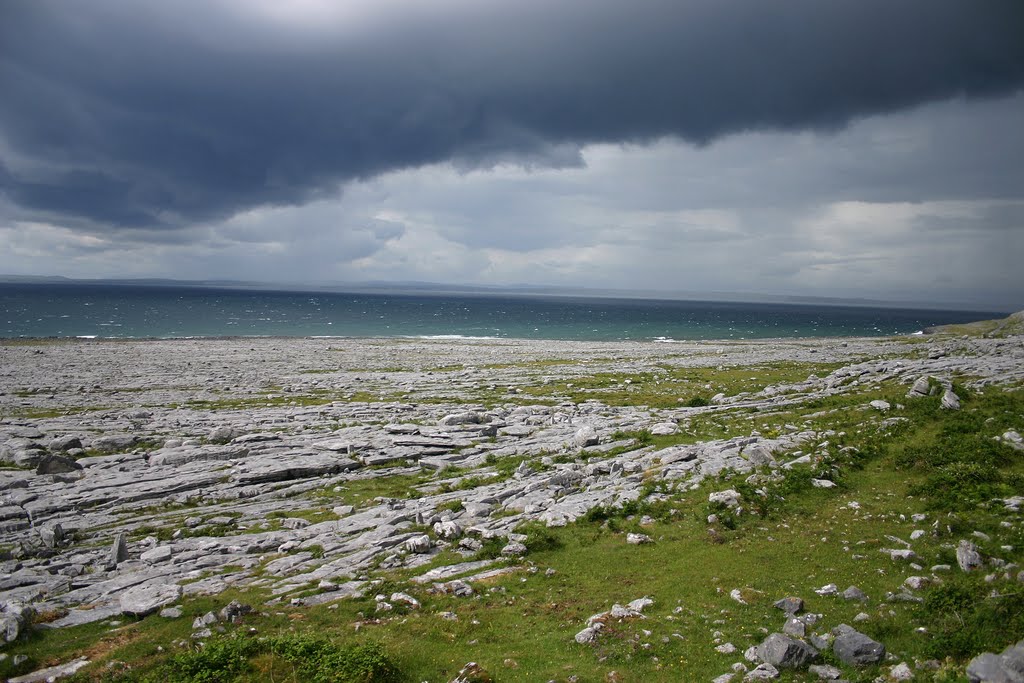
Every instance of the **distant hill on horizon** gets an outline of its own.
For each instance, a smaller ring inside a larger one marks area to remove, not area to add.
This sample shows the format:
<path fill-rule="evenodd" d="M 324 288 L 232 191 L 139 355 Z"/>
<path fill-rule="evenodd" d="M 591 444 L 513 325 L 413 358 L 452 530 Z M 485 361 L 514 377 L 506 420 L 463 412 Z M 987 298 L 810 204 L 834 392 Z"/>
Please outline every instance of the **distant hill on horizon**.
<path fill-rule="evenodd" d="M 308 282 L 277 282 L 223 279 L 188 280 L 168 278 L 71 278 L 64 276 L 0 274 L 0 284 L 36 284 L 212 288 L 246 290 L 413 295 L 512 296 L 570 297 L 751 303 L 869 307 L 1002 312 L 1014 312 L 1020 307 L 995 304 L 983 307 L 962 302 L 943 302 L 925 303 L 912 301 L 743 292 L 701 291 L 624 290 L 525 284 L 495 285 L 441 283 L 422 281 Z"/>

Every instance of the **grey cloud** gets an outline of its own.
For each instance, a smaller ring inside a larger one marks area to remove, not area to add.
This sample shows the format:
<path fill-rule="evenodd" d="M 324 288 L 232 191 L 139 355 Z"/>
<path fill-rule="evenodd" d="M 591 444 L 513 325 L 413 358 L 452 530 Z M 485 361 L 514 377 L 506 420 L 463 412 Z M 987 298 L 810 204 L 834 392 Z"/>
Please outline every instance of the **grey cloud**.
<path fill-rule="evenodd" d="M 370 19 L 356 29 L 343 23 L 299 27 L 268 24 L 246 13 L 247 3 L 183 1 L 170 4 L 112 0 L 72 3 L 55 0 L 7 0 L 0 11 L 0 144 L 0 191 L 24 212 L 66 222 L 84 219 L 107 225 L 170 227 L 222 218 L 255 206 L 301 204 L 337 194 L 340 183 L 446 160 L 467 168 L 509 160 L 542 166 L 579 164 L 579 146 L 597 142 L 644 142 L 670 135 L 702 144 L 733 133 L 752 130 L 836 130 L 855 118 L 959 96 L 980 97 L 1015 92 L 1024 82 L 1024 5 L 1017 0 L 787 0 L 767 4 L 758 0 L 589 0 L 451 3 L 367 6 Z"/>

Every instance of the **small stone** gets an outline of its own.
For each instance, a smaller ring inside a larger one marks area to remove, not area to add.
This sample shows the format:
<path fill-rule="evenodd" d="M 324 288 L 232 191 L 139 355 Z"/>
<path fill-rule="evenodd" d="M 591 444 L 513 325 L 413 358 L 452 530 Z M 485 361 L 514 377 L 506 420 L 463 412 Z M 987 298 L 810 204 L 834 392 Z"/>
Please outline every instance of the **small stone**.
<path fill-rule="evenodd" d="M 60 523 L 41 525 L 38 529 L 38 533 L 44 544 L 47 548 L 54 549 L 61 545 L 65 539 L 64 529 Z"/>
<path fill-rule="evenodd" d="M 402 592 L 393 592 L 390 597 L 390 601 L 393 603 L 401 603 L 412 609 L 419 609 L 421 605 L 418 600 L 406 593 Z"/>
<path fill-rule="evenodd" d="M 929 577 L 919 576 L 912 576 L 905 579 L 904 584 L 908 589 L 919 590 L 933 583 Z"/>
<path fill-rule="evenodd" d="M 917 398 L 927 396 L 930 390 L 930 384 L 927 376 L 922 376 L 916 380 L 907 394 L 907 398 Z"/>
<path fill-rule="evenodd" d="M 822 680 L 835 680 L 840 678 L 842 674 L 842 671 L 836 667 L 829 665 L 812 665 L 808 667 L 808 672 Z"/>
<path fill-rule="evenodd" d="M 472 411 L 463 412 L 447 415 L 440 420 L 439 424 L 443 426 L 451 426 L 477 424 L 487 421 L 482 414 Z"/>
<path fill-rule="evenodd" d="M 806 634 L 806 623 L 800 619 L 796 618 L 789 618 L 783 627 L 783 633 L 794 637 L 803 638 Z"/>
<path fill-rule="evenodd" d="M 675 423 L 667 422 L 662 423 L 657 423 L 650 428 L 650 433 L 655 436 L 666 436 L 678 433 L 678 427 Z"/>
<path fill-rule="evenodd" d="M 915 552 L 909 549 L 882 549 L 879 551 L 889 556 L 893 561 L 910 561 L 914 560 L 918 557 Z"/>
<path fill-rule="evenodd" d="M 80 449 L 84 447 L 79 437 L 68 435 L 66 436 L 58 437 L 51 440 L 48 445 L 48 450 L 55 452 L 66 452 L 73 449 Z"/>
<path fill-rule="evenodd" d="M 461 536 L 463 532 L 462 527 L 457 523 L 453 521 L 442 521 L 434 523 L 433 530 L 438 537 L 442 539 L 449 540 L 455 539 Z"/>
<path fill-rule="evenodd" d="M 887 678 L 892 681 L 912 681 L 915 675 L 906 662 L 902 662 L 891 668 Z"/>
<path fill-rule="evenodd" d="M 197 617 L 193 620 L 192 627 L 194 630 L 203 629 L 217 623 L 219 620 L 217 615 L 214 611 L 209 611 L 201 616 Z"/>
<path fill-rule="evenodd" d="M 961 570 L 965 572 L 970 572 L 982 566 L 983 562 L 977 546 L 972 542 L 965 540 L 960 540 L 956 552 L 957 562 Z"/>
<path fill-rule="evenodd" d="M 654 600 L 648 597 L 644 597 L 633 600 L 626 605 L 631 610 L 638 612 L 643 612 L 648 607 L 654 605 Z"/>
<path fill-rule="evenodd" d="M 946 389 L 941 399 L 940 408 L 948 410 L 959 410 L 961 406 L 959 397 L 950 389 Z"/>
<path fill-rule="evenodd" d="M 41 475 L 47 475 L 78 472 L 83 469 L 82 465 L 73 459 L 62 455 L 45 455 L 40 459 L 36 468 L 36 474 Z"/>
<path fill-rule="evenodd" d="M 746 681 L 772 680 L 778 678 L 780 674 L 777 668 L 768 663 L 762 663 L 745 675 L 743 680 Z"/>
<path fill-rule="evenodd" d="M 150 564 L 154 564 L 168 560 L 172 557 L 172 550 L 170 546 L 159 546 L 142 553 L 140 557 L 141 560 Z"/>
<path fill-rule="evenodd" d="M 1001 441 L 1006 444 L 1017 450 L 1024 450 L 1024 439 L 1018 431 L 1010 430 L 1003 433 L 1001 437 Z"/>
<path fill-rule="evenodd" d="M 423 534 L 407 539 L 403 544 L 406 550 L 413 553 L 420 554 L 424 554 L 430 551 L 432 545 L 429 535 Z"/>
<path fill-rule="evenodd" d="M 646 534 L 638 533 L 628 533 L 626 537 L 626 543 L 636 545 L 653 543 L 653 539 Z"/>
<path fill-rule="evenodd" d="M 810 644 L 821 651 L 826 651 L 831 648 L 834 637 L 831 633 L 826 633 L 822 634 L 816 633 L 812 633 L 808 639 Z"/>
<path fill-rule="evenodd" d="M 787 614 L 791 615 L 798 614 L 804 610 L 804 602 L 802 598 L 796 597 L 785 597 L 775 602 L 774 607 L 781 610 Z"/>
<path fill-rule="evenodd" d="M 841 594 L 844 599 L 850 601 L 867 601 L 867 596 L 862 590 L 852 584 Z"/>
<path fill-rule="evenodd" d="M 109 568 L 115 568 L 120 563 L 128 559 L 129 556 L 128 552 L 126 535 L 122 532 L 117 534 L 112 544 L 107 563 Z"/>
<path fill-rule="evenodd" d="M 449 683 L 493 683 L 493 679 L 485 669 L 476 662 L 468 662 Z"/>
<path fill-rule="evenodd" d="M 735 508 L 739 506 L 743 495 L 733 489 L 728 489 L 723 491 L 711 493 L 708 499 L 710 503 L 717 503 L 729 508 Z"/>
<path fill-rule="evenodd" d="M 580 428 L 573 436 L 573 442 L 577 447 L 582 448 L 598 445 L 600 440 L 597 432 L 593 426 L 587 425 Z"/>
<path fill-rule="evenodd" d="M 233 600 L 223 607 L 218 614 L 220 620 L 231 623 L 238 623 L 241 619 L 241 617 L 252 612 L 252 606 Z"/>
<path fill-rule="evenodd" d="M 527 546 L 520 542 L 516 541 L 512 541 L 504 546 L 500 552 L 501 555 L 507 557 L 520 557 L 526 555 L 528 551 Z"/>

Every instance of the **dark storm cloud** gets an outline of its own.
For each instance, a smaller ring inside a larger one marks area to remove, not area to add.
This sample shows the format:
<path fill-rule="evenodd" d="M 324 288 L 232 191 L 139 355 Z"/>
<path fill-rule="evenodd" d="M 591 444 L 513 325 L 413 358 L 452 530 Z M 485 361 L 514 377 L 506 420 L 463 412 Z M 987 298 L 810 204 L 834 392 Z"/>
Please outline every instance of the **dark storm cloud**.
<path fill-rule="evenodd" d="M 360 17 L 278 25 L 250 13 L 251 3 L 7 0 L 0 8 L 0 184 L 8 201 L 36 215 L 125 226 L 173 226 L 231 215 L 239 210 L 267 204 L 301 204 L 336 192 L 339 183 L 443 160 L 472 165 L 508 160 L 541 165 L 578 164 L 577 146 L 595 142 L 642 142 L 669 135 L 700 143 L 744 130 L 836 129 L 854 118 L 958 96 L 989 96 L 1014 91 L 1024 85 L 1024 4 L 1018 0 L 697 0 L 460 2 L 366 4 Z"/>

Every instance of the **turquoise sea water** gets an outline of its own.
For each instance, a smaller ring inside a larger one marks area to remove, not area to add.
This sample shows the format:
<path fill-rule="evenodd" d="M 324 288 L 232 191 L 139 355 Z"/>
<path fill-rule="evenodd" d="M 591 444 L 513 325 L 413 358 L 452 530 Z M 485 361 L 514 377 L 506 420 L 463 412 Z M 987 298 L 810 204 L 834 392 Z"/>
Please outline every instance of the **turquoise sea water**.
<path fill-rule="evenodd" d="M 149 287 L 110 285 L 0 284 L 0 337 L 78 337 L 149 338 L 222 336 L 481 337 L 582 340 L 740 339 L 821 336 L 875 336 L 909 334 L 929 326 L 1001 317 L 1000 313 L 777 304 L 554 297 L 405 295 L 281 292 L 183 287 Z"/>

